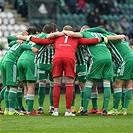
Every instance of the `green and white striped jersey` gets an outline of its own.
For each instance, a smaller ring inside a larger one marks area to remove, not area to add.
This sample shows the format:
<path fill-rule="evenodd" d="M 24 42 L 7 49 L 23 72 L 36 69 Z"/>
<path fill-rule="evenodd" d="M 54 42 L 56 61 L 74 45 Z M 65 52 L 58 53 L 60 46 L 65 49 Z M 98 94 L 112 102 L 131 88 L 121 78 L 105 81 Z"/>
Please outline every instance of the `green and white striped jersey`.
<path fill-rule="evenodd" d="M 122 61 L 123 63 L 123 59 L 121 55 L 114 45 L 110 40 L 107 45 L 107 47 L 110 51 L 112 58 L 112 60 L 115 64 L 117 67 Z"/>
<path fill-rule="evenodd" d="M 38 59 L 38 63 L 41 64 L 52 64 L 52 61 L 54 54 L 55 49 L 54 51 L 54 45 L 52 44 L 45 46 L 42 52 L 38 52 L 41 54 L 37 56 L 40 57 Z"/>
<path fill-rule="evenodd" d="M 85 55 L 86 57 L 84 50 L 85 50 L 85 46 L 80 45 L 80 46 L 77 47 L 76 52 L 76 65 L 85 65 L 86 63 Z"/>

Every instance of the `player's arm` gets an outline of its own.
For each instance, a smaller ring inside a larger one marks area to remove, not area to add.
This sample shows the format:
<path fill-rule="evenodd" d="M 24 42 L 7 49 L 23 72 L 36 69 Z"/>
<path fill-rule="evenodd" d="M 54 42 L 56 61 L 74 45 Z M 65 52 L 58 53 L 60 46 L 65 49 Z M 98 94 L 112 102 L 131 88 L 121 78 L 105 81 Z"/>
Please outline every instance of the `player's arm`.
<path fill-rule="evenodd" d="M 34 37 L 30 37 L 30 40 L 37 44 L 43 45 L 50 44 L 54 43 L 54 39 L 49 38 L 45 39 L 38 38 Z"/>
<path fill-rule="evenodd" d="M 18 39 L 22 40 L 26 40 L 28 36 L 18 35 L 17 34 Z"/>
<path fill-rule="evenodd" d="M 78 32 L 69 31 L 65 30 L 61 31 L 66 35 L 72 37 L 78 38 L 82 38 L 84 36 Z"/>
<path fill-rule="evenodd" d="M 99 43 L 100 42 L 108 43 L 108 41 L 107 37 L 103 37 L 99 38 L 90 38 L 92 39 L 83 38 L 79 39 L 79 43 L 81 44 L 90 45 L 94 45 Z"/>
<path fill-rule="evenodd" d="M 8 43 L 8 45 L 11 41 L 15 41 L 19 39 L 15 36 L 13 35 L 12 35 L 7 37 Z"/>
<path fill-rule="evenodd" d="M 47 38 L 56 38 L 64 35 L 64 33 L 62 32 L 56 32 L 48 34 Z"/>
<path fill-rule="evenodd" d="M 38 54 L 39 50 L 36 48 L 30 45 L 28 45 L 24 43 L 21 45 L 21 46 L 23 50 L 32 50 L 33 53 Z"/>
<path fill-rule="evenodd" d="M 118 35 L 114 36 L 108 36 L 108 40 L 126 40 L 126 36 L 124 35 Z"/>

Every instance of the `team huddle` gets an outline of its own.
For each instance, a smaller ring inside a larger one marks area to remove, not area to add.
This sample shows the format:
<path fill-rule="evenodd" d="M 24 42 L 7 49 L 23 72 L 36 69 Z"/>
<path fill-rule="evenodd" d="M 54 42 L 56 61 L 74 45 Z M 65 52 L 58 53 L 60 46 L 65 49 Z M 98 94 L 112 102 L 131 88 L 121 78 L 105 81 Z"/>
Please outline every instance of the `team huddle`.
<path fill-rule="evenodd" d="M 128 44 L 127 44 L 125 35 L 116 35 L 115 33 L 109 32 L 102 26 L 90 28 L 86 25 L 81 28 L 80 32 L 74 32 L 73 28 L 69 25 L 64 26 L 61 32 L 58 31 L 56 24 L 52 23 L 48 23 L 43 28 L 43 32 L 40 32 L 38 28 L 32 27 L 21 33 L 17 34 L 16 33 L 8 37 L 9 49 L 3 57 L 1 61 L 1 69 L 3 88 L 0 93 L 0 104 L 3 99 L 4 101 L 5 111 L 0 110 L 0 114 L 9 115 L 23 115 L 25 114 L 29 116 L 33 115 L 38 116 L 43 113 L 43 106 L 45 94 L 46 85 L 48 78 L 50 82 L 49 99 L 50 104 L 49 111 L 54 116 L 59 116 L 60 89 L 61 89 L 63 75 L 65 79 L 66 96 L 65 94 L 66 103 L 66 107 L 65 116 L 82 116 L 94 113 L 101 114 L 102 116 L 111 115 L 127 115 L 127 111 L 132 95 L 132 87 L 133 55 L 132 51 Z M 98 95 L 97 84 L 98 81 L 103 82 L 104 97 L 102 109 L 98 111 L 97 102 Z M 76 113 L 74 105 L 75 95 L 74 91 L 74 87 L 75 81 L 77 81 L 80 89 L 80 98 L 81 98 L 79 111 Z M 33 108 L 34 104 L 35 91 L 35 87 L 37 82 L 39 82 L 38 95 L 38 102 L 39 106 L 37 111 Z M 113 106 L 111 110 L 108 110 L 108 106 L 110 98 L 111 92 L 111 83 L 114 91 L 113 98 Z M 24 97 L 27 106 L 27 110 L 24 109 L 22 102 L 22 91 L 24 87 Z M 91 98 L 93 108 L 88 111 L 88 105 Z M 122 105 L 121 110 L 117 110 L 119 105 L 122 99 Z M 89 68 L 87 64 L 89 58 Z"/>

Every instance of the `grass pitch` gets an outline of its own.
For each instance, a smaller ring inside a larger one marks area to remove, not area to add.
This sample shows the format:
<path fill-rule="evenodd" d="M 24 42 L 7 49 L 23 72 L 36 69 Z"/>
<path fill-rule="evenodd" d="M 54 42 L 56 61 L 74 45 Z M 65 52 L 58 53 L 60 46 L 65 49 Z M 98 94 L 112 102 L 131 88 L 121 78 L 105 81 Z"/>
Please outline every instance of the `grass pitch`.
<path fill-rule="evenodd" d="M 0 115 L 0 133 L 91 133 L 89 132 L 96 133 L 132 133 L 133 129 L 133 98 L 130 104 L 128 110 L 128 115 L 126 116 L 120 116 L 122 115 L 114 116 L 103 116 L 94 114 L 86 116 L 65 117 L 64 115 L 65 109 L 65 95 L 63 94 L 61 95 L 59 111 L 60 115 L 57 117 L 52 116 L 50 115 L 52 114 L 48 113 L 49 103 L 49 99 L 48 95 L 46 95 L 44 105 L 44 112 L 45 113 L 40 116 L 8 116 Z M 79 94 L 76 95 L 75 106 L 78 112 L 78 110 L 80 106 L 80 98 Z M 98 101 L 98 105 L 99 109 L 101 109 L 103 101 L 103 95 L 101 94 L 100 93 Z M 34 109 L 35 108 L 36 110 L 38 107 L 37 96 L 36 96 Z M 109 105 L 109 110 L 112 106 L 112 95 L 111 98 Z M 91 100 L 89 103 L 89 108 L 91 108 Z M 25 102 L 23 100 L 24 104 L 25 108 L 26 108 Z M 4 108 L 3 105 L 3 101 L 2 104 L 2 108 Z"/>

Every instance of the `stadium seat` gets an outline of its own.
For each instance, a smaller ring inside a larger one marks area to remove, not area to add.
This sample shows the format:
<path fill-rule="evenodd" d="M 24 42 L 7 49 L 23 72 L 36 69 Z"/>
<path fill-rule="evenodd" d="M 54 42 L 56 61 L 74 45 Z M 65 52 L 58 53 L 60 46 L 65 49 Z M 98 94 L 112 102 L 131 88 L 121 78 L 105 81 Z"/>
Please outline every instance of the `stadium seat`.
<path fill-rule="evenodd" d="M 19 25 L 15 24 L 14 26 L 14 30 L 17 32 L 21 31 Z"/>
<path fill-rule="evenodd" d="M 7 25 L 8 32 L 9 31 L 15 30 L 14 29 L 13 25 L 9 25 L 11 24 Z"/>
<path fill-rule="evenodd" d="M 10 35 L 11 35 L 17 32 L 13 30 L 11 32 L 10 30 Z"/>
<path fill-rule="evenodd" d="M 27 27 L 25 25 L 21 24 L 20 26 L 20 30 L 23 31 L 27 29 Z"/>
<path fill-rule="evenodd" d="M 1 29 L 0 31 L 0 39 L 3 35 Z"/>
<path fill-rule="evenodd" d="M 108 16 L 106 15 L 101 15 L 101 17 L 105 20 L 109 19 L 108 18 Z"/>
<path fill-rule="evenodd" d="M 7 30 L 7 26 L 3 24 L 1 26 L 1 30 L 3 31 Z"/>
<path fill-rule="evenodd" d="M 0 14 L 1 18 L 6 18 L 7 16 L 8 15 L 4 12 L 1 12 Z"/>
<path fill-rule="evenodd" d="M 15 23 L 15 18 L 10 18 L 9 21 L 10 24 L 14 25 Z"/>
<path fill-rule="evenodd" d="M 7 17 L 9 18 L 13 18 L 14 17 L 13 13 L 9 12 L 7 12 Z"/>
<path fill-rule="evenodd" d="M 0 26 L 2 23 L 2 18 L 0 18 Z"/>
<path fill-rule="evenodd" d="M 3 32 L 4 37 L 8 37 L 10 34 L 8 30 L 4 31 Z"/>
<path fill-rule="evenodd" d="M 3 24 L 7 25 L 8 23 L 8 18 L 3 18 Z"/>

